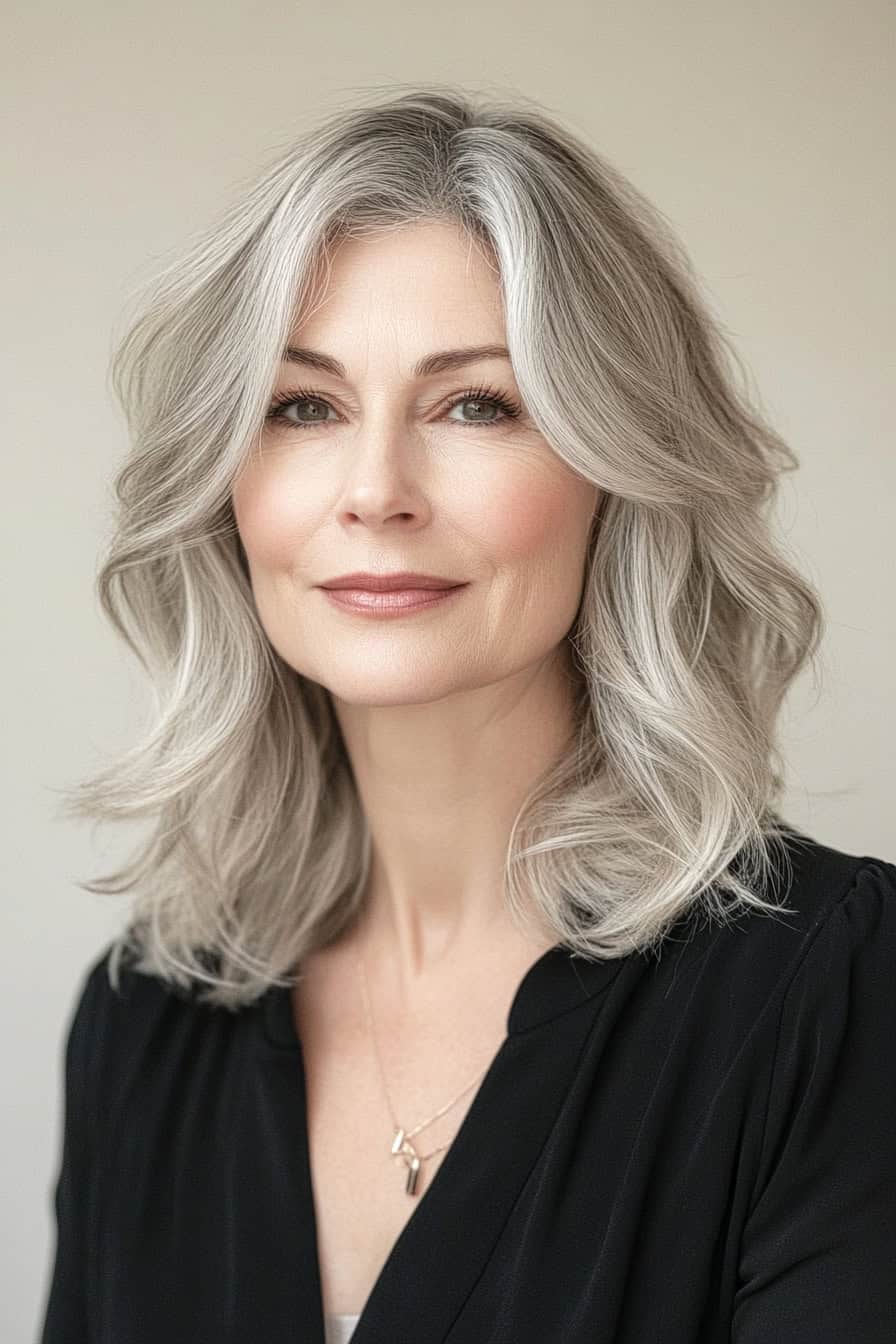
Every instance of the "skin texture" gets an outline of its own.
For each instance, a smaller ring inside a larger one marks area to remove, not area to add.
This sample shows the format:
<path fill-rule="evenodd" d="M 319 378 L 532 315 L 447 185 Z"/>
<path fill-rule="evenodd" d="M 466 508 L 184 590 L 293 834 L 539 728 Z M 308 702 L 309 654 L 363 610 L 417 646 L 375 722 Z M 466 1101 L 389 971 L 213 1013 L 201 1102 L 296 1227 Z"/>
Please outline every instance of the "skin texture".
<path fill-rule="evenodd" d="M 456 401 L 468 388 L 483 385 L 520 404 L 522 398 L 509 359 L 489 358 L 434 376 L 414 378 L 414 362 L 435 351 L 507 342 L 498 277 L 492 261 L 452 223 L 428 220 L 378 235 L 345 240 L 334 251 L 321 301 L 291 334 L 290 344 L 323 352 L 342 363 L 346 378 L 283 362 L 275 391 L 310 390 L 319 401 L 303 400 L 286 412 L 292 424 L 267 423 L 261 442 L 233 488 L 233 504 L 260 619 L 273 646 L 296 671 L 326 687 L 333 699 L 373 838 L 374 859 L 361 944 L 380 1016 L 404 1022 L 409 1011 L 457 1002 L 459 985 L 493 995 L 500 1018 L 520 973 L 551 940 L 524 938 L 511 924 L 502 904 L 501 871 L 513 818 L 537 777 L 561 752 L 572 724 L 567 635 L 580 603 L 588 535 L 601 493 L 556 456 L 525 412 L 509 421 L 490 403 Z M 362 569 L 426 571 L 469 583 L 460 595 L 423 613 L 378 622 L 336 609 L 315 584 Z"/>

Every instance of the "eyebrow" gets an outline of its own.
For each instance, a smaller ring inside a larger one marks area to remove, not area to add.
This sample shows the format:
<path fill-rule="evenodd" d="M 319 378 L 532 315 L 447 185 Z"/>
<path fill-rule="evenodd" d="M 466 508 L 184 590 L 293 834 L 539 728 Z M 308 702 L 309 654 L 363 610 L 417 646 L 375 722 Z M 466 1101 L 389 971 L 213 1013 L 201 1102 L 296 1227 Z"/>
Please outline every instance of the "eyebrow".
<path fill-rule="evenodd" d="M 413 370 L 413 377 L 421 378 L 456 369 L 476 361 L 499 358 L 509 360 L 509 350 L 504 346 L 494 344 L 435 352 L 419 360 Z M 289 346 L 283 354 L 283 362 L 300 364 L 342 378 L 346 377 L 345 369 L 337 360 L 321 352 L 306 348 Z"/>

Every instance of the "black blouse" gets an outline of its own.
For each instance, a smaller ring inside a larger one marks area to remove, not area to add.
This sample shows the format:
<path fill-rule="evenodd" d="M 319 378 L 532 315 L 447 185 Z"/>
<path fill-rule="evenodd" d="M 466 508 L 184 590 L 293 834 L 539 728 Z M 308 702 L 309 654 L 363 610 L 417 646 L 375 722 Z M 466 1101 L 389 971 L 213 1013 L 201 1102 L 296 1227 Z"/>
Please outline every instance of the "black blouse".
<path fill-rule="evenodd" d="M 508 1030 L 450 1146 L 388 1256 L 359 1319 L 352 1344 L 885 1344 L 896 1340 L 896 865 L 879 859 L 848 855 L 795 832 L 787 842 L 792 871 L 780 889 L 794 914 L 678 921 L 657 957 L 639 953 L 597 963 L 552 947 L 526 971 L 509 1010 Z M 324 1344 L 324 1328 L 307 1137 L 303 1065 L 288 989 L 276 987 L 239 1012 L 195 1003 L 195 995 L 125 967 L 119 995 L 108 982 L 108 946 L 84 975 L 66 1044 L 64 1134 L 54 1202 L 57 1238 L 40 1344 Z"/>

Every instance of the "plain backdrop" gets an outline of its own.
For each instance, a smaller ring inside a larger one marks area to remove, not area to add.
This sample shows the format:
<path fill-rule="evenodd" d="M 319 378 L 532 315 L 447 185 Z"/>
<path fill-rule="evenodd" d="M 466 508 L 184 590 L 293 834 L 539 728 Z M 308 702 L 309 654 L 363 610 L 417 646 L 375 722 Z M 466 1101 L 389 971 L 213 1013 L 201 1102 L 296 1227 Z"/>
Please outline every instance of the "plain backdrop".
<path fill-rule="evenodd" d="M 402 0 L 330 0 L 328 4 L 86 1 L 68 7 L 30 0 L 7 9 L 2 98 L 6 102 L 3 338 L 4 746 L 2 956 L 3 1092 L 0 1335 L 5 1344 L 34 1340 L 43 1311 L 54 1233 L 51 1202 L 60 1150 L 62 1046 L 84 967 L 125 921 L 128 898 L 84 894 L 75 883 L 107 869 L 127 852 L 137 832 L 94 832 L 56 817 L 57 793 L 133 740 L 149 702 L 142 675 L 102 618 L 92 585 L 112 514 L 111 479 L 126 449 L 123 423 L 105 381 L 113 331 L 132 288 L 165 252 L 222 207 L 268 152 L 328 108 L 396 83 L 456 82 L 473 91 L 532 97 L 611 159 L 667 215 L 695 260 L 708 298 L 747 362 L 764 406 L 802 462 L 785 481 L 778 512 L 788 540 L 824 600 L 828 622 L 821 681 L 806 675 L 788 698 L 781 726 L 788 767 L 787 818 L 828 845 L 895 860 L 894 667 L 896 660 L 893 403 L 893 60 L 896 10 L 889 0 L 646 0 L 410 6 Z"/>

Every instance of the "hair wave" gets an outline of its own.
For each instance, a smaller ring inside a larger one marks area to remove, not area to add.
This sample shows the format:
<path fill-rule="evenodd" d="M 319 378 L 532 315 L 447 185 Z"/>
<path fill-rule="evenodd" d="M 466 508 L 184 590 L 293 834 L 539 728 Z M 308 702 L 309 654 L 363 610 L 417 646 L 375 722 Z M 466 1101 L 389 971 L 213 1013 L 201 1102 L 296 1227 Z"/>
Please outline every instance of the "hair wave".
<path fill-rule="evenodd" d="M 134 892 L 134 905 L 109 959 L 114 984 L 125 952 L 145 971 L 232 1009 L 294 979 L 300 959 L 348 926 L 362 904 L 370 863 L 370 837 L 328 691 L 292 669 L 272 648 L 259 621 L 231 503 L 231 488 L 258 438 L 288 336 L 319 295 L 330 247 L 340 239 L 427 219 L 452 219 L 492 259 L 500 281 L 511 361 L 525 403 L 554 452 L 604 492 L 589 540 L 580 607 L 567 637 L 577 680 L 576 725 L 566 752 L 526 798 L 507 843 L 504 884 L 508 908 L 524 923 L 531 908 L 556 939 L 584 957 L 609 958 L 658 947 L 674 921 L 699 911 L 724 921 L 748 910 L 779 911 L 769 898 L 775 847 L 795 832 L 775 811 L 784 784 L 775 726 L 787 687 L 820 644 L 822 617 L 818 595 L 789 559 L 769 517 L 777 479 L 799 462 L 759 410 L 737 354 L 703 299 L 692 267 L 666 219 L 604 159 L 529 98 L 485 98 L 450 86 L 390 86 L 389 95 L 339 107 L 283 147 L 211 225 L 192 237 L 138 293 L 138 311 L 112 354 L 111 379 L 130 431 L 131 448 L 116 478 L 115 531 L 96 578 L 101 607 L 148 674 L 155 702 L 151 726 L 136 746 L 89 780 L 65 791 L 68 814 L 105 821 L 151 818 L 151 830 L 123 867 L 79 886 L 94 893 Z"/>

